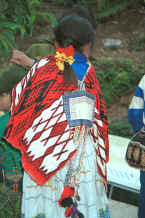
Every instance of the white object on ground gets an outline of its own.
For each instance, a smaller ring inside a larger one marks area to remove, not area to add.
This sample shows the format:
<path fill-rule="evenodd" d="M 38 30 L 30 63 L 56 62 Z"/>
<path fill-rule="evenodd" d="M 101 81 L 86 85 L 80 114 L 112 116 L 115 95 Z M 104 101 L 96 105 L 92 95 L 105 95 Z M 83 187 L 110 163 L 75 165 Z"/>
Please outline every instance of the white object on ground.
<path fill-rule="evenodd" d="M 125 159 L 126 150 L 130 139 L 118 136 L 113 135 L 109 135 L 110 149 L 110 159 L 108 164 L 107 165 L 107 172 L 108 182 L 112 187 L 117 187 L 130 191 L 138 193 L 140 189 L 140 178 L 139 180 L 140 174 L 140 170 L 132 167 L 128 165 Z M 110 198 L 112 194 L 112 189 L 109 195 Z"/>

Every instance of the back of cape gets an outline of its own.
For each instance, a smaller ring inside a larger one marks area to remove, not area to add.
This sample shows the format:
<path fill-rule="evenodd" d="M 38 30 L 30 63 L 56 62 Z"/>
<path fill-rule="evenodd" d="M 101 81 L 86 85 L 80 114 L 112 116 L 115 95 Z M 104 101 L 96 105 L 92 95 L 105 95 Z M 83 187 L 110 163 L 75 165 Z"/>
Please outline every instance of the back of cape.
<path fill-rule="evenodd" d="M 57 171 L 64 167 L 67 162 L 71 159 L 76 152 L 77 146 L 73 142 L 73 138 L 74 128 L 69 128 L 63 106 L 62 101 L 62 94 L 66 92 L 70 92 L 77 89 L 73 84 L 68 87 L 64 84 L 63 77 L 63 72 L 57 68 L 56 64 L 55 55 L 42 58 L 39 63 L 35 64 L 23 79 L 13 90 L 12 97 L 13 95 L 11 111 L 11 117 L 5 133 L 5 139 L 13 146 L 19 149 L 22 154 L 21 158 L 24 169 L 32 178 L 37 184 L 42 185 L 46 183 L 51 177 L 57 173 Z M 85 78 L 85 82 L 86 90 L 94 95 L 96 99 L 95 112 L 95 118 L 93 126 L 89 131 L 96 146 L 96 151 L 98 158 L 98 165 L 103 179 L 106 180 L 106 173 L 105 164 L 108 160 L 108 128 L 106 116 L 106 111 L 103 98 L 101 94 L 99 85 L 93 67 L 90 68 Z"/>

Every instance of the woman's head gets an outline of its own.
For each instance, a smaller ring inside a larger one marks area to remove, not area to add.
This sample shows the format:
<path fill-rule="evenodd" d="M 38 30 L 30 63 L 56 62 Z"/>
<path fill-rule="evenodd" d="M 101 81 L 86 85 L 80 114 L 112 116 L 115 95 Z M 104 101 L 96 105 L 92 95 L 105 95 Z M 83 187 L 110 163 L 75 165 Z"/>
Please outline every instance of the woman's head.
<path fill-rule="evenodd" d="M 73 46 L 75 50 L 79 52 L 83 52 L 83 47 L 88 44 L 92 45 L 94 41 L 95 33 L 94 29 L 91 23 L 85 18 L 81 17 L 77 15 L 66 15 L 68 16 L 64 16 L 60 21 L 54 31 L 55 39 L 58 42 L 59 46 L 63 48 L 68 46 L 71 45 Z"/>
<path fill-rule="evenodd" d="M 95 19 L 90 14 L 88 9 L 83 7 L 84 6 L 75 6 L 62 17 L 58 23 L 54 31 L 55 41 L 55 46 L 63 48 L 67 48 L 68 46 L 72 45 L 75 51 L 75 52 L 82 53 L 86 56 L 88 57 L 90 55 L 90 51 L 94 41 L 95 35 Z M 72 83 L 77 85 L 77 79 L 75 74 L 72 68 L 68 63 L 64 62 L 64 72 L 63 74 L 64 82 L 68 85 Z"/>

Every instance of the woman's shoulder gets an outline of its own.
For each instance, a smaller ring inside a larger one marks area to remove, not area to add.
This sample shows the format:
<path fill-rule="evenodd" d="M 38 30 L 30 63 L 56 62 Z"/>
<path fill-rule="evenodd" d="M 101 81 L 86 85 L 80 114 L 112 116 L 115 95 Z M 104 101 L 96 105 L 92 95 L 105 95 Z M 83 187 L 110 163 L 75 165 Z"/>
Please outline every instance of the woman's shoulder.
<path fill-rule="evenodd" d="M 92 89 L 95 89 L 100 92 L 101 92 L 100 86 L 97 76 L 94 66 L 90 63 L 89 64 L 89 68 L 85 78 L 85 83 L 89 85 L 88 86 Z"/>
<path fill-rule="evenodd" d="M 56 68 L 56 61 L 55 56 L 54 54 L 50 54 L 52 55 L 45 56 L 41 58 L 37 61 L 36 66 L 34 66 L 36 71 L 38 72 L 43 70 L 44 72 L 45 70 L 48 71 L 52 69 L 52 68 Z"/>
<path fill-rule="evenodd" d="M 88 77 L 90 77 L 95 80 L 97 79 L 97 77 L 95 69 L 91 62 L 89 62 L 89 67 L 87 73 Z"/>
<path fill-rule="evenodd" d="M 55 61 L 55 54 L 50 54 L 50 55 L 42 57 L 38 60 L 38 64 L 42 64 L 42 63 L 46 64 L 51 63 Z"/>

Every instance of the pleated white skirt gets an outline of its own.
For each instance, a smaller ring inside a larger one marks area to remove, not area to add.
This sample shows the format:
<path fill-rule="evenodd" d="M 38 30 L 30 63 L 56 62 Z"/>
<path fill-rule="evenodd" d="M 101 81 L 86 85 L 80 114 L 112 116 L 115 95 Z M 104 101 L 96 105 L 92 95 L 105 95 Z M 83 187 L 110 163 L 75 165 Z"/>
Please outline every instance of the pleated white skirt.
<path fill-rule="evenodd" d="M 23 184 L 22 209 L 22 218 L 65 218 L 65 209 L 60 207 L 58 204 L 58 200 L 60 197 L 64 187 L 64 184 L 67 172 L 68 172 L 69 164 L 67 164 L 64 168 L 57 173 L 52 179 L 43 186 L 38 186 L 30 177 L 26 172 L 24 173 Z M 83 158 L 83 164 L 80 175 L 80 180 L 79 195 L 81 199 L 78 203 L 78 208 L 80 212 L 84 214 L 85 218 L 110 218 L 109 210 L 108 205 L 108 200 L 106 195 L 105 188 L 103 182 L 98 173 L 96 162 L 96 155 L 94 146 L 92 140 L 88 135 L 86 142 L 85 154 Z"/>

